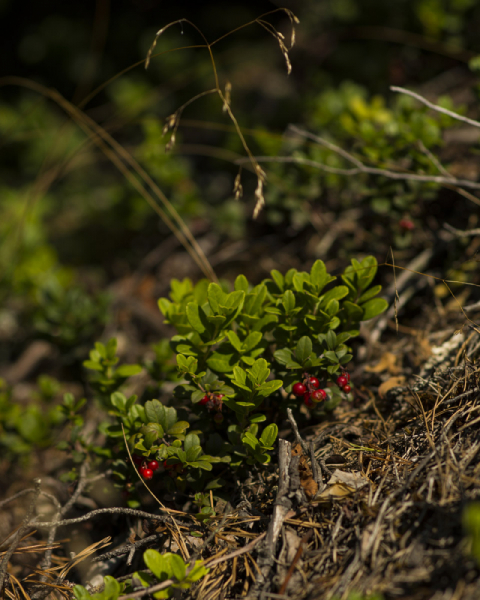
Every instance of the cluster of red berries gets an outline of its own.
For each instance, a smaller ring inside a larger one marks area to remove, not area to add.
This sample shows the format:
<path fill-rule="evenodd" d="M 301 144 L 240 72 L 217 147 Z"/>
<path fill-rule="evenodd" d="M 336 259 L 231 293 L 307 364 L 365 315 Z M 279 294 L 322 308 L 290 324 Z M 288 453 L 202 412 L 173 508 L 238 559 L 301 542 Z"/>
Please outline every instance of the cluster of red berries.
<path fill-rule="evenodd" d="M 222 412 L 222 407 L 223 403 L 222 401 L 224 394 L 208 393 L 200 400 L 199 404 L 206 407 L 209 411 L 215 410 L 216 412 L 214 416 L 213 415 L 213 420 L 218 424 L 222 423 L 224 419 Z"/>
<path fill-rule="evenodd" d="M 399 227 L 404 231 L 412 231 L 415 227 L 414 223 L 408 218 L 404 218 L 399 221 Z"/>
<path fill-rule="evenodd" d="M 316 403 L 326 400 L 328 396 L 326 391 L 323 389 L 319 389 L 320 383 L 316 377 L 312 377 L 307 373 L 305 373 L 303 381 L 295 383 L 292 388 L 293 394 L 299 397 L 303 397 L 304 402 L 308 407 L 312 407 Z M 336 381 L 337 385 L 346 393 L 350 393 L 351 387 L 349 384 L 350 380 L 350 376 L 346 371 L 344 374 L 339 376 Z"/>
<path fill-rule="evenodd" d="M 350 393 L 351 389 L 351 387 L 349 384 L 350 380 L 350 376 L 346 371 L 344 374 L 339 376 L 336 381 L 337 385 L 346 393 Z"/>
<path fill-rule="evenodd" d="M 132 457 L 135 464 L 139 466 L 139 472 L 142 477 L 146 480 L 151 480 L 155 471 L 160 467 L 158 461 L 154 460 L 147 461 L 147 460 L 135 454 Z"/>
<path fill-rule="evenodd" d="M 327 394 L 324 389 L 319 389 L 320 383 L 316 377 L 312 377 L 307 373 L 305 372 L 303 382 L 298 382 L 293 385 L 292 392 L 298 397 L 303 397 L 305 404 L 309 407 L 313 406 L 316 403 L 323 401 L 327 399 Z"/>

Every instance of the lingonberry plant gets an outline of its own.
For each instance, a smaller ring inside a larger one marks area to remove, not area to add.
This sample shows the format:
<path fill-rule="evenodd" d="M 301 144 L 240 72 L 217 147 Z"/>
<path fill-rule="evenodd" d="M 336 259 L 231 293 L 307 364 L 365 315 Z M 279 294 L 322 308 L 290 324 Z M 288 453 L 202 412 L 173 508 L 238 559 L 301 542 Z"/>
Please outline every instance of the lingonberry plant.
<path fill-rule="evenodd" d="M 168 552 L 163 555 L 153 549 L 147 549 L 143 556 L 144 562 L 148 570 L 136 572 L 126 581 L 120 582 L 110 576 L 106 576 L 104 581 L 105 585 L 103 591 L 91 595 L 86 588 L 77 584 L 73 589 L 73 597 L 77 600 L 116 600 L 121 596 L 132 592 L 134 583 L 139 584 L 145 588 L 150 587 L 154 584 L 164 584 L 163 588 L 155 592 L 154 597 L 158 599 L 176 597 L 179 590 L 185 590 L 190 588 L 192 584 L 204 577 L 210 570 L 203 565 L 203 561 L 197 561 L 188 564 L 177 554 Z"/>
<path fill-rule="evenodd" d="M 198 493 L 221 487 L 225 482 L 212 472 L 217 462 L 236 470 L 248 465 L 268 463 L 278 432 L 278 421 L 289 407 L 300 411 L 296 397 L 304 402 L 311 412 L 331 410 L 351 391 L 350 378 L 344 367 L 353 359 L 347 342 L 359 334 L 359 323 L 379 315 L 387 306 L 386 301 L 377 297 L 381 287 L 371 285 L 377 269 L 376 258 L 366 257 L 360 262 L 354 260 L 341 276 L 341 284 L 333 285 L 337 278 L 328 274 L 324 262 L 317 260 L 309 272 L 288 271 L 285 275 L 273 270 L 270 277 L 253 287 L 242 274 L 236 278 L 233 291 L 228 291 L 227 286 L 202 280 L 195 285 L 188 279 L 171 281 L 170 299 L 161 298 L 158 304 L 167 322 L 178 330 L 170 342 L 176 356 L 179 383 L 175 388 L 170 407 L 155 399 L 140 404 L 135 396 L 127 398 L 118 390 L 127 376 L 139 372 L 139 365 L 124 365 L 117 368 L 116 343 L 112 339 L 105 345 L 97 343 L 84 365 L 95 372 L 92 385 L 115 422 L 102 424 L 101 429 L 108 439 L 103 455 L 113 461 L 113 470 L 120 486 L 130 487 L 135 470 L 128 456 L 117 458 L 124 434 L 138 472 L 145 480 L 152 480 L 156 474 L 169 473 L 163 480 L 167 489 L 192 490 Z"/>

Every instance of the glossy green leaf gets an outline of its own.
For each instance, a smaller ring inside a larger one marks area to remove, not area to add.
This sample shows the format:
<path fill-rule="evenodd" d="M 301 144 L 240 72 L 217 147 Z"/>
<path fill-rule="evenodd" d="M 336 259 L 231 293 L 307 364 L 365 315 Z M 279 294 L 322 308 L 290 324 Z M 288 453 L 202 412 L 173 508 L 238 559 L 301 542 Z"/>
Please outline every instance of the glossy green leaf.
<path fill-rule="evenodd" d="M 381 291 L 382 287 L 381 285 L 376 285 L 364 292 L 357 301 L 357 304 L 362 304 L 373 298 Z"/>
<path fill-rule="evenodd" d="M 165 408 L 162 403 L 157 400 L 153 400 L 145 402 L 145 411 L 146 417 L 149 422 L 154 422 L 162 424 L 165 418 Z"/>
<path fill-rule="evenodd" d="M 283 380 L 270 380 L 263 383 L 257 390 L 257 394 L 262 397 L 266 397 L 272 394 L 283 386 Z"/>
<path fill-rule="evenodd" d="M 283 295 L 282 301 L 286 314 L 290 314 L 291 312 L 295 307 L 295 297 L 294 293 L 290 290 L 287 290 Z"/>
<path fill-rule="evenodd" d="M 303 336 L 297 343 L 295 350 L 295 356 L 298 361 L 302 363 L 309 357 L 312 351 L 312 343 L 311 339 L 307 336 Z"/>
<path fill-rule="evenodd" d="M 233 331 L 227 331 L 227 336 L 232 346 L 233 346 L 237 352 L 241 352 L 242 350 L 242 343 L 237 334 Z"/>
<path fill-rule="evenodd" d="M 122 365 L 116 370 L 115 375 L 123 378 L 127 378 L 131 376 L 135 375 L 141 372 L 143 368 L 139 365 Z"/>
<path fill-rule="evenodd" d="M 114 392 L 110 397 L 111 402 L 114 407 L 121 413 L 122 413 L 126 410 L 126 406 L 127 400 L 123 393 L 118 392 Z"/>
<path fill-rule="evenodd" d="M 184 562 L 181 557 L 176 554 L 170 553 L 169 554 L 168 558 L 170 569 L 174 577 L 180 582 L 184 580 L 186 572 L 186 567 Z"/>
<path fill-rule="evenodd" d="M 240 274 L 242 275 L 238 275 L 235 281 L 234 287 L 235 291 L 243 291 L 246 293 L 248 292 L 249 286 L 247 278 L 244 275 Z"/>
<path fill-rule="evenodd" d="M 371 300 L 362 305 L 364 313 L 363 314 L 363 320 L 368 320 L 372 318 L 377 316 L 383 312 L 388 308 L 388 303 L 385 299 L 381 298 L 375 298 Z"/>
<path fill-rule="evenodd" d="M 258 345 L 261 341 L 263 337 L 262 333 L 258 332 L 259 331 L 254 331 L 247 336 L 243 343 L 243 352 L 249 352 Z"/>
<path fill-rule="evenodd" d="M 260 437 L 260 441 L 265 448 L 269 448 L 273 447 L 273 445 L 278 435 L 278 426 L 275 424 L 270 424 L 264 429 Z"/>
<path fill-rule="evenodd" d="M 273 269 L 270 273 L 272 277 L 273 280 L 277 286 L 280 293 L 283 292 L 284 288 L 284 278 L 282 274 L 278 271 Z"/>

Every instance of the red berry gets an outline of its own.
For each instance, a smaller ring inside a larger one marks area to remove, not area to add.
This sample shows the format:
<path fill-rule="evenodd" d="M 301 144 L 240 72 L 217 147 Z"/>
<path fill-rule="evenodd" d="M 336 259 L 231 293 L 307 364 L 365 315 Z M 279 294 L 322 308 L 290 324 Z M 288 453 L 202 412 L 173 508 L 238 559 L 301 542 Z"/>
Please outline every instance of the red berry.
<path fill-rule="evenodd" d="M 206 405 L 209 401 L 209 397 L 210 396 L 206 395 L 200 400 L 199 404 L 204 405 Z"/>
<path fill-rule="evenodd" d="M 167 470 L 173 469 L 175 466 L 176 465 L 166 463 L 168 462 L 166 461 L 168 460 L 164 460 L 163 463 L 163 467 Z"/>
<path fill-rule="evenodd" d="M 153 478 L 153 472 L 151 469 L 143 467 L 143 468 L 140 469 L 140 473 L 142 477 L 146 480 L 149 480 Z"/>
<path fill-rule="evenodd" d="M 343 386 L 343 391 L 346 393 L 350 393 L 351 389 L 351 387 L 352 386 L 347 385 Z"/>
<path fill-rule="evenodd" d="M 320 402 L 326 400 L 328 396 L 324 389 L 319 389 L 314 391 L 311 395 L 311 399 L 315 402 Z"/>
<path fill-rule="evenodd" d="M 156 460 L 152 460 L 147 463 L 147 468 L 153 471 L 155 471 L 159 468 L 159 464 Z"/>
<path fill-rule="evenodd" d="M 298 382 L 294 384 L 292 390 L 295 396 L 300 396 L 304 395 L 307 390 L 305 386 L 302 383 Z"/>
<path fill-rule="evenodd" d="M 309 384 L 314 388 L 316 389 L 319 388 L 320 383 L 318 379 L 314 377 L 311 377 L 309 380 Z"/>
<path fill-rule="evenodd" d="M 310 393 L 306 393 L 305 395 L 304 393 L 304 402 L 307 407 L 312 407 L 314 404 L 313 400 L 311 398 Z"/>
<path fill-rule="evenodd" d="M 223 394 L 217 394 L 216 396 L 217 400 L 222 400 L 224 396 Z"/>
<path fill-rule="evenodd" d="M 415 227 L 414 223 L 409 219 L 405 218 L 404 218 L 399 221 L 399 227 L 405 231 L 412 231 Z"/>
<path fill-rule="evenodd" d="M 133 454 L 132 457 L 133 462 L 137 465 L 141 464 L 141 463 L 143 459 L 142 457 L 136 454 Z"/>
<path fill-rule="evenodd" d="M 350 382 L 350 374 L 348 372 L 344 372 L 343 375 L 343 376 L 347 378 L 347 382 Z"/>
<path fill-rule="evenodd" d="M 214 416 L 213 418 L 216 423 L 219 424 L 223 422 L 224 418 L 222 414 L 223 413 L 217 412 Z"/>
<path fill-rule="evenodd" d="M 344 387 L 346 384 L 347 386 L 348 381 L 347 377 L 343 375 L 342 375 L 337 378 L 336 382 L 339 387 Z"/>

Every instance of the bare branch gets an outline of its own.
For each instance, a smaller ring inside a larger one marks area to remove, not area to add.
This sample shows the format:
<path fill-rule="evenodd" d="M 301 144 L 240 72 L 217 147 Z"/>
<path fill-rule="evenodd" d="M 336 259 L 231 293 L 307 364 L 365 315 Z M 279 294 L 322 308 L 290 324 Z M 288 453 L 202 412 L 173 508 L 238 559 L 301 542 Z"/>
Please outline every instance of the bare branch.
<path fill-rule="evenodd" d="M 392 91 L 402 93 L 406 95 L 410 96 L 416 99 L 424 104 L 433 110 L 449 116 L 455 119 L 469 124 L 475 127 L 480 128 L 480 122 L 468 118 L 449 110 L 434 104 L 425 99 L 423 96 L 414 92 L 401 87 L 391 86 L 390 89 Z"/>

